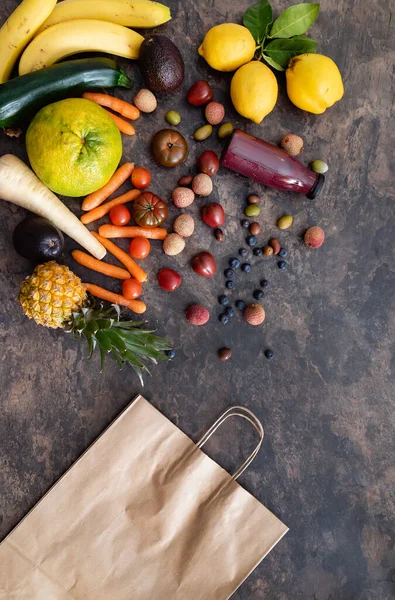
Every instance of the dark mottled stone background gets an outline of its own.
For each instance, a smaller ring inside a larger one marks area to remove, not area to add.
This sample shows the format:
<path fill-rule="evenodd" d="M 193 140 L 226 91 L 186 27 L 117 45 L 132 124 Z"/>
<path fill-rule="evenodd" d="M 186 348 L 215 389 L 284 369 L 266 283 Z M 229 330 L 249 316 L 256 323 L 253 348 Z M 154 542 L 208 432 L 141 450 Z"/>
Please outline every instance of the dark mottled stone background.
<path fill-rule="evenodd" d="M 197 145 L 189 137 L 203 121 L 201 112 L 186 105 L 185 92 L 197 78 L 207 78 L 227 108 L 227 120 L 275 143 L 289 130 L 301 135 L 305 141 L 304 163 L 321 157 L 331 165 L 324 191 L 316 201 L 259 187 L 224 170 L 217 175 L 212 199 L 220 199 L 227 213 L 226 241 L 220 246 L 201 222 L 183 255 L 166 259 L 157 243 L 146 264 L 151 277 L 145 292 L 150 323 L 174 339 L 178 359 L 155 369 L 144 390 L 146 397 L 195 441 L 224 408 L 233 402 L 247 405 L 262 419 L 267 433 L 262 452 L 240 482 L 291 527 L 289 533 L 234 595 L 235 600 L 388 600 L 395 597 L 394 515 L 395 511 L 394 396 L 394 160 L 395 130 L 391 117 L 394 95 L 391 77 L 395 56 L 394 23 L 387 0 L 323 0 L 321 13 L 310 34 L 319 40 L 319 50 L 336 60 L 344 77 L 346 92 L 341 102 L 320 117 L 301 112 L 287 100 L 283 76 L 279 75 L 280 95 L 276 108 L 259 127 L 240 119 L 229 102 L 230 75 L 212 71 L 195 52 L 209 26 L 226 21 L 240 21 L 249 1 L 170 1 L 174 19 L 160 30 L 180 45 L 187 66 L 184 86 L 175 95 L 161 99 L 156 114 L 139 119 L 136 138 L 125 139 L 125 157 L 153 170 L 153 190 L 168 200 L 179 176 L 192 169 L 197 155 L 205 148 L 221 149 L 216 137 Z M 101 376 L 97 359 L 86 361 L 87 348 L 59 332 L 40 328 L 25 318 L 16 303 L 17 288 L 32 267 L 12 250 L 12 229 L 26 215 L 22 209 L 2 202 L 0 226 L 0 337 L 1 341 L 0 460 L 0 538 L 4 537 L 84 450 L 141 389 L 131 369 L 120 372 L 110 358 Z M 276 219 L 286 211 L 295 215 L 293 228 L 279 236 L 290 252 L 288 272 L 280 272 L 274 260 L 257 260 L 252 274 L 235 294 L 248 298 L 262 275 L 270 279 L 270 290 L 264 301 L 268 319 L 262 328 L 252 329 L 236 317 L 227 328 L 217 322 L 216 296 L 222 288 L 222 267 L 244 240 L 239 221 L 247 194 L 253 190 L 263 194 L 262 243 L 276 232 Z M 191 140 L 188 163 L 171 171 L 155 166 L 149 154 L 150 134 L 165 125 L 164 116 L 168 109 L 180 110 L 183 118 L 180 129 Z M 228 468 L 238 464 L 254 441 L 248 429 L 228 426 L 211 445 L 211 455 Z M 187 265 L 193 253 L 208 248 L 216 255 L 220 269 L 215 279 L 200 280 Z M 171 296 L 158 289 L 154 276 L 161 265 L 181 269 L 185 281 L 177 293 Z M 183 318 L 183 309 L 195 299 L 212 308 L 212 320 L 205 328 L 193 328 Z M 315 223 L 326 229 L 326 243 L 320 250 L 308 251 L 300 240 L 304 230 Z M 17 140 L 0 136 L 0 151 L 25 156 L 23 136 Z M 215 351 L 224 344 L 233 347 L 233 360 L 221 364 Z M 5 0 L 0 7 L 1 23 L 19 2 Z M 136 65 L 121 60 L 129 73 L 135 73 L 137 90 L 140 83 Z M 263 350 L 270 345 L 277 355 L 271 363 L 264 358 Z M 290 4 L 286 0 L 274 0 L 276 14 Z M 70 200 L 67 204 L 77 212 L 80 201 Z M 131 92 L 119 91 L 120 97 L 131 99 Z M 189 211 L 197 216 L 200 200 Z M 73 265 L 67 252 L 64 262 Z M 172 207 L 169 223 L 177 212 Z"/>

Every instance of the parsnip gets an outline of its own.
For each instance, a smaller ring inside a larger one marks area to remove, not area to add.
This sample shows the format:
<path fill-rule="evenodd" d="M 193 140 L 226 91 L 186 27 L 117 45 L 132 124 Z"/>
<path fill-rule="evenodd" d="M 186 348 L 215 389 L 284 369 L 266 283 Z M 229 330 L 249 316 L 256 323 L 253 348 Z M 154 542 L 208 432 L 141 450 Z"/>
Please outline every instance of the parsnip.
<path fill-rule="evenodd" d="M 106 253 L 106 249 L 89 231 L 81 222 L 37 177 L 25 163 L 14 155 L 8 154 L 0 157 L 0 198 L 15 204 L 49 220 L 62 231 L 77 242 L 90 253 L 98 259 L 102 259 Z"/>

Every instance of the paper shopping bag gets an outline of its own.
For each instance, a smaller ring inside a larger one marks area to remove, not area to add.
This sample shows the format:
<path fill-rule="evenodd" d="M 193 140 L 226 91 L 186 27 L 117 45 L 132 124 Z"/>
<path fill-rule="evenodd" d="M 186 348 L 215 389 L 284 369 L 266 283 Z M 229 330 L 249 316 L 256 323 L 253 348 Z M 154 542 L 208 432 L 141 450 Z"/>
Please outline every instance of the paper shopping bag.
<path fill-rule="evenodd" d="M 196 445 L 140 395 L 115 421 L 66 473 L 0 545 L 0 600 L 224 600 L 230 596 L 287 531 L 287 527 L 235 481 L 250 463 L 259 450 L 263 437 L 262 425 L 249 410 L 238 406 L 227 410 Z M 260 437 L 257 448 L 235 475 L 231 476 L 200 450 L 223 421 L 232 416 L 244 417 L 255 427 Z"/>

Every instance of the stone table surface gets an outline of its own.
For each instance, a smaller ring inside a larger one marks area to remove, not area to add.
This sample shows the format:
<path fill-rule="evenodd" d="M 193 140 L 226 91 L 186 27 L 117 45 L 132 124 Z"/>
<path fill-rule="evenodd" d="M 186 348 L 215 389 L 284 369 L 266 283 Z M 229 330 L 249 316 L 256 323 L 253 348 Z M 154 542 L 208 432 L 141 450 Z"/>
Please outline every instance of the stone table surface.
<path fill-rule="evenodd" d="M 174 19 L 159 30 L 179 44 L 186 63 L 185 85 L 173 95 L 161 98 L 156 113 L 138 120 L 136 137 L 124 140 L 124 158 L 150 168 L 154 179 L 151 188 L 168 201 L 180 175 L 193 171 L 196 157 L 206 147 L 220 152 L 221 145 L 216 135 L 200 145 L 193 142 L 191 134 L 203 121 L 201 111 L 188 106 L 184 97 L 190 85 L 199 78 L 207 79 L 226 108 L 228 121 L 275 144 L 290 130 L 302 136 L 305 142 L 304 162 L 323 157 L 330 166 L 324 190 L 315 202 L 299 196 L 267 189 L 222 169 L 215 179 L 212 199 L 221 201 L 227 214 L 225 241 L 220 245 L 201 221 L 184 254 L 166 259 L 157 242 L 145 264 L 150 275 L 145 294 L 149 323 L 173 339 L 178 354 L 174 361 L 155 367 L 145 382 L 144 395 L 195 441 L 229 404 L 246 404 L 262 421 L 267 432 L 261 453 L 239 482 L 287 524 L 291 530 L 234 595 L 235 600 L 388 600 L 395 597 L 394 326 L 394 163 L 395 129 L 391 117 L 394 95 L 392 75 L 395 53 L 394 23 L 387 0 L 325 0 L 310 34 L 319 40 L 319 51 L 335 59 L 345 79 L 345 97 L 320 117 L 300 111 L 287 100 L 284 76 L 279 74 L 279 103 L 260 126 L 241 119 L 229 103 L 230 75 L 213 71 L 195 52 L 206 31 L 216 23 L 240 20 L 249 4 L 248 0 L 211 1 L 169 0 Z M 24 209 L 0 202 L 0 325 L 1 355 L 0 380 L 0 539 L 2 539 L 142 388 L 131 369 L 120 371 L 110 358 L 100 376 L 98 357 L 88 362 L 85 342 L 76 342 L 60 331 L 43 329 L 25 318 L 16 301 L 19 284 L 33 269 L 12 247 L 12 230 L 25 215 Z M 268 316 L 264 326 L 253 329 L 236 316 L 227 327 L 218 323 L 216 298 L 223 285 L 222 268 L 243 243 L 244 232 L 239 224 L 247 194 L 254 190 L 262 195 L 262 243 L 276 233 L 276 218 L 289 211 L 294 217 L 294 226 L 279 236 L 289 251 L 289 270 L 280 273 L 275 260 L 254 259 L 252 275 L 239 278 L 234 296 L 252 300 L 251 292 L 264 275 L 271 283 L 263 302 Z M 151 134 L 165 125 L 164 116 L 170 108 L 182 113 L 181 131 L 191 140 L 187 163 L 170 171 L 155 165 L 148 150 Z M 239 464 L 255 440 L 248 429 L 232 424 L 217 435 L 208 452 L 229 470 Z M 215 253 L 219 267 L 217 277 L 207 280 L 196 277 L 187 263 L 202 248 Z M 158 289 L 155 273 L 165 265 L 182 271 L 184 283 L 173 296 Z M 186 323 L 183 310 L 191 301 L 203 302 L 213 313 L 208 325 L 199 329 Z M 318 251 L 307 250 L 301 240 L 305 228 L 317 224 L 326 230 L 326 242 Z M 12 139 L 0 134 L 0 154 L 11 152 L 25 159 L 24 138 Z M 233 347 L 233 358 L 225 364 L 218 360 L 216 350 L 223 345 Z M 0 7 L 0 22 L 19 4 L 15 0 L 4 0 Z M 142 83 L 136 65 L 121 59 L 126 70 L 136 76 L 135 90 Z M 74 268 L 69 252 L 75 245 L 68 241 L 64 262 Z M 276 358 L 268 362 L 262 353 L 271 346 Z M 272 1 L 276 14 L 290 2 Z M 66 201 L 79 215 L 79 200 Z M 189 211 L 196 216 L 203 201 L 198 201 Z M 119 91 L 120 97 L 131 99 L 131 92 Z M 177 212 L 171 206 L 169 224 Z"/>

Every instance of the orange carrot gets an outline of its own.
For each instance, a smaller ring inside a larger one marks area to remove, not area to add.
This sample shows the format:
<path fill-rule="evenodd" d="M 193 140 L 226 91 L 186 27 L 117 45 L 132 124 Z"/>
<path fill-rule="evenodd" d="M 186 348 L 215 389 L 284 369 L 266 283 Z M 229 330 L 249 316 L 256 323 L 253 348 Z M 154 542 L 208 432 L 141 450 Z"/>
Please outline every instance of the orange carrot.
<path fill-rule="evenodd" d="M 89 293 L 94 296 L 103 300 L 106 300 L 114 304 L 121 305 L 127 307 L 134 312 L 138 314 L 143 314 L 146 310 L 146 306 L 144 302 L 137 300 L 128 300 L 123 296 L 119 294 L 114 293 L 94 284 L 84 283 L 84 285 Z"/>
<path fill-rule="evenodd" d="M 127 203 L 137 199 L 141 193 L 140 190 L 134 189 L 126 193 L 82 215 L 80 219 L 82 223 L 86 225 L 95 221 L 101 218 L 107 214 L 113 207 Z"/>
<path fill-rule="evenodd" d="M 85 267 L 103 274 L 117 279 L 125 280 L 131 278 L 130 273 L 126 270 L 119 267 L 96 259 L 84 252 L 79 250 L 72 251 L 72 255 L 75 261 L 81 265 Z"/>
<path fill-rule="evenodd" d="M 131 136 L 135 134 L 135 128 L 129 123 L 123 119 L 112 113 L 111 112 L 104 109 L 107 113 L 113 120 L 120 131 L 120 132 L 125 134 Z"/>
<path fill-rule="evenodd" d="M 133 260 L 130 255 L 120 248 L 115 244 L 109 240 L 101 237 L 98 233 L 92 231 L 91 233 L 100 241 L 101 241 L 105 248 L 123 264 L 128 270 L 135 279 L 142 283 L 147 280 L 147 275 L 143 269 Z"/>
<path fill-rule="evenodd" d="M 103 107 L 107 107 L 127 118 L 133 120 L 137 120 L 140 115 L 140 111 L 136 107 L 131 104 L 127 102 L 112 96 L 106 94 L 98 93 L 86 92 L 83 94 L 83 98 L 90 100 L 98 104 Z"/>
<path fill-rule="evenodd" d="M 120 227 L 109 224 L 105 224 L 99 227 L 99 234 L 104 238 L 127 238 L 144 237 L 148 239 L 154 239 L 161 240 L 165 239 L 168 233 L 165 228 L 145 228 L 137 226 L 124 226 Z"/>
<path fill-rule="evenodd" d="M 101 204 L 114 192 L 130 177 L 134 169 L 134 163 L 125 163 L 117 170 L 106 185 L 86 197 L 82 204 L 82 210 L 89 211 L 95 208 Z"/>

